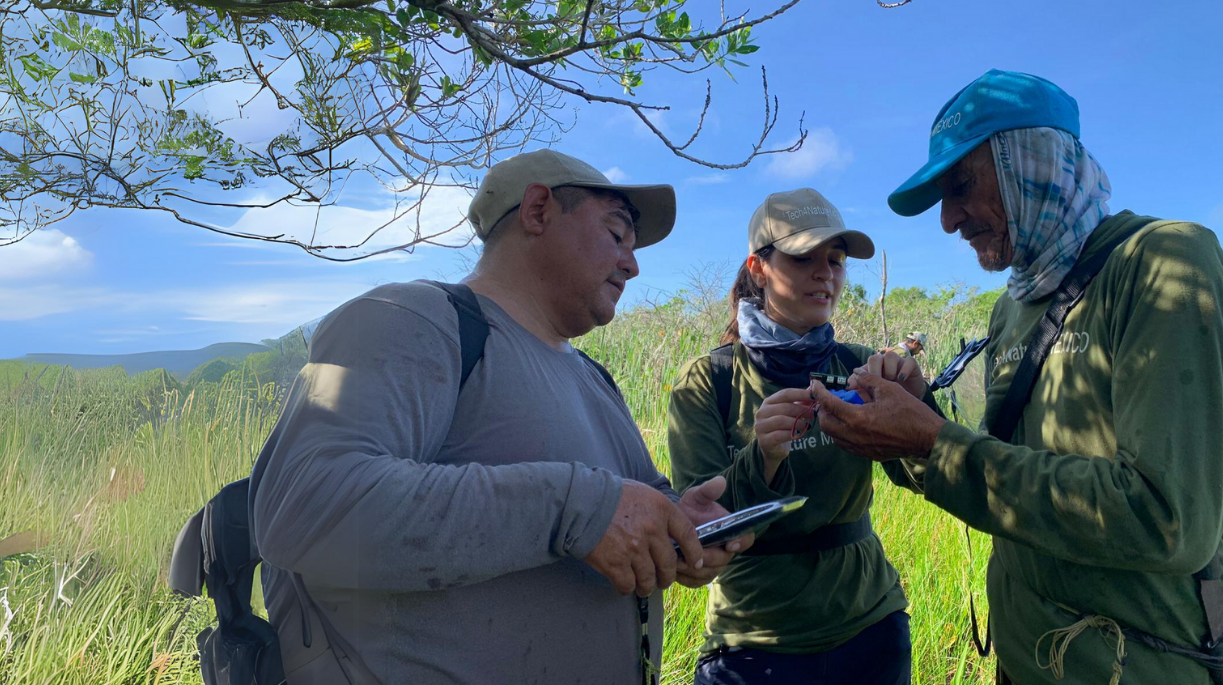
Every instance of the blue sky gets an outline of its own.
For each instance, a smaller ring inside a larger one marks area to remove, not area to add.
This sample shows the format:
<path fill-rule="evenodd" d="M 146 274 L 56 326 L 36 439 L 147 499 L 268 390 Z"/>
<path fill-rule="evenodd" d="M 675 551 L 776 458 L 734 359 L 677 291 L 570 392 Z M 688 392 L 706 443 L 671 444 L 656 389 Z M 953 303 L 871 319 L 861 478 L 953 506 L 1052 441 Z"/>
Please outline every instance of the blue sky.
<path fill-rule="evenodd" d="M 643 274 L 628 285 L 626 305 L 677 291 L 700 264 L 738 264 L 746 255 L 746 222 L 767 193 L 804 186 L 817 188 L 842 209 L 850 225 L 869 234 L 889 258 L 889 285 L 935 288 L 957 282 L 986 288 L 1001 285 L 1005 277 L 982 273 L 968 247 L 939 230 L 936 210 L 912 219 L 894 216 L 886 207 L 886 195 L 924 161 L 930 121 L 947 98 L 989 68 L 1015 69 L 1045 76 L 1067 90 L 1081 106 L 1083 142 L 1109 173 L 1113 189 L 1111 208 L 1223 226 L 1223 81 L 1218 72 L 1219 36 L 1223 28 L 1223 2 L 983 2 L 979 0 L 915 0 L 906 7 L 884 11 L 871 0 L 806 0 L 782 18 L 754 31 L 760 49 L 733 81 L 713 71 L 714 110 L 695 152 L 718 160 L 737 158 L 757 132 L 762 111 L 758 67 L 763 64 L 783 110 L 773 140 L 783 144 L 794 137 L 798 114 L 805 111 L 810 138 L 800 153 L 758 160 L 744 170 L 716 172 L 673 157 L 632 117 L 613 108 L 571 102 L 579 122 L 557 148 L 585 159 L 618 180 L 634 183 L 669 182 L 677 189 L 680 216 L 671 238 L 638 254 Z M 0 248 L 0 359 L 35 352 L 113 353 L 196 348 L 211 343 L 276 337 L 380 283 L 426 278 L 460 278 L 467 256 L 440 247 L 371 262 L 335 264 L 307 256 L 296 248 L 227 239 L 156 215 L 101 209 L 82 212 L 15 246 Z M 674 106 L 657 120 L 667 133 L 686 139 L 703 99 L 704 78 L 650 73 L 640 96 Z M 242 217 L 247 225 L 294 225 L 310 220 L 299 212 Z M 854 265 L 850 278 L 877 292 L 878 263 Z M 457 219 L 462 197 L 441 197 L 437 220 Z M 338 228 L 373 214 L 356 207 L 330 219 Z M 275 121 L 257 116 L 235 125 L 254 136 Z"/>

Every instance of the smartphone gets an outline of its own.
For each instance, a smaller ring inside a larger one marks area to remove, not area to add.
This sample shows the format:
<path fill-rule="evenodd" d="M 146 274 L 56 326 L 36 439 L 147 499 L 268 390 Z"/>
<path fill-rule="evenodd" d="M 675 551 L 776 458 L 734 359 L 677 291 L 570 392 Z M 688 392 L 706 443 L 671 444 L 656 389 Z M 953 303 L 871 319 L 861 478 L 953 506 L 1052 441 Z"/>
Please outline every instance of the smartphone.
<path fill-rule="evenodd" d="M 703 548 L 720 545 L 745 534 L 758 532 L 780 518 L 802 507 L 807 498 L 802 496 L 793 496 L 743 509 L 697 527 L 698 538 Z"/>

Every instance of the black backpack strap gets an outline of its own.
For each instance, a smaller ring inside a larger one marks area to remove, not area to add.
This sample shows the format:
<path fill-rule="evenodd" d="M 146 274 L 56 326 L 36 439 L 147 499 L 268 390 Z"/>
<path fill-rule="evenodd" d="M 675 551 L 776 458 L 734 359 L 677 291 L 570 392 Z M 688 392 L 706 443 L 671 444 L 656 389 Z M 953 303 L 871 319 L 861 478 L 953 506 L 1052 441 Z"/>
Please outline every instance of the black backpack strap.
<path fill-rule="evenodd" d="M 1117 248 L 1150 222 L 1143 222 L 1125 231 L 1086 259 L 1081 258 L 1064 278 L 1028 344 L 1027 350 L 1006 393 L 994 424 L 990 428 L 990 435 L 1010 443 L 1024 408 L 1028 403 L 1037 376 L 1054 343 L 1061 334 L 1066 317 L 1071 309 L 1081 300 L 1088 286 Z M 986 657 L 990 652 L 992 627 L 987 624 L 985 643 L 980 640 L 974 603 L 970 595 L 970 617 L 974 642 L 979 654 Z"/>
<path fill-rule="evenodd" d="M 731 388 L 733 381 L 734 342 L 717 347 L 710 351 L 711 365 L 711 380 L 714 390 L 719 414 L 722 418 L 724 427 L 728 427 L 731 422 L 730 414 Z M 850 373 L 862 363 L 855 353 L 846 345 L 838 343 L 835 348 L 835 356 Z"/>
<path fill-rule="evenodd" d="M 205 628 L 197 637 L 202 680 L 206 684 L 235 682 L 252 683 L 256 685 L 277 685 L 285 680 L 278 635 L 270 623 L 254 613 L 251 607 L 251 595 L 256 567 L 261 560 L 250 533 L 248 513 L 249 481 L 249 477 L 226 485 L 187 524 L 176 543 L 171 565 L 180 567 L 177 580 L 172 577 L 176 590 L 191 595 L 198 595 L 201 580 L 215 608 L 217 625 Z M 183 567 L 194 563 L 201 565 L 198 571 Z"/>
<path fill-rule="evenodd" d="M 458 317 L 461 364 L 460 391 L 484 353 L 485 343 L 489 334 L 489 326 L 474 292 L 467 286 L 461 283 L 453 284 L 431 281 L 423 281 L 445 292 Z"/>
<path fill-rule="evenodd" d="M 734 344 L 732 341 L 710 351 L 711 367 L 711 379 L 715 394 L 719 414 L 722 418 L 724 428 L 730 425 L 730 412 L 731 390 L 733 378 Z"/>
<path fill-rule="evenodd" d="M 1214 649 L 1223 644 L 1223 561 L 1220 557 L 1220 553 L 1218 550 L 1208 565 L 1193 575 L 1198 582 L 1200 599 L 1206 615 L 1209 633 L 1204 645 L 1208 649 Z"/>
<path fill-rule="evenodd" d="M 970 587 L 969 589 L 970 611 L 969 616 L 970 620 L 971 636 L 976 650 L 979 656 L 984 657 L 990 656 L 992 645 L 992 625 L 987 616 L 987 624 L 984 641 L 980 637 L 979 623 L 975 606 L 975 597 Z M 971 569 L 973 552 L 969 525 L 965 523 L 964 528 L 966 537 L 968 553 L 968 564 Z"/>
<path fill-rule="evenodd" d="M 623 398 L 622 394 L 609 371 L 599 363 L 579 349 L 574 348 L 578 354 L 597 371 L 610 388 L 614 391 L 617 396 Z"/>
<path fill-rule="evenodd" d="M 835 355 L 845 368 L 848 375 L 852 374 L 854 369 L 863 364 L 856 354 L 846 345 L 837 342 L 835 349 Z"/>
<path fill-rule="evenodd" d="M 201 633 L 198 639 L 203 678 L 206 683 L 220 682 L 227 672 L 234 682 L 252 682 L 258 685 L 273 685 L 283 682 L 284 676 L 277 633 L 267 622 L 253 613 L 250 604 L 255 568 L 261 561 L 250 531 L 249 510 L 249 477 L 227 485 L 189 520 L 177 537 L 171 563 L 171 588 L 190 596 L 198 596 L 203 585 L 216 606 L 218 625 Z M 482 356 L 490 328 L 473 291 L 466 285 L 424 281 L 444 291 L 458 316 L 461 365 L 460 391 Z M 309 596 L 299 573 L 293 577 L 303 608 L 303 646 L 311 647 L 308 611 L 319 617 L 329 642 L 346 673 L 352 668 L 362 675 L 363 682 L 377 682 L 351 645 L 347 646 Z M 616 388 L 606 370 L 592 361 L 612 387 Z"/>
<path fill-rule="evenodd" d="M 203 508 L 203 526 L 201 532 L 206 585 L 210 596 L 217 600 L 218 614 L 227 618 L 249 610 L 249 606 L 244 607 L 237 604 L 221 607 L 225 602 L 249 602 L 255 568 L 261 560 L 251 533 L 248 515 L 249 477 L 226 484 Z"/>
<path fill-rule="evenodd" d="M 1063 280 L 1028 344 L 1027 350 L 1014 377 L 1009 386 L 990 433 L 994 437 L 1007 442 L 1011 440 L 1020 417 L 1029 400 L 1037 376 L 1049 352 L 1061 333 L 1067 314 L 1082 298 L 1087 287 L 1102 268 L 1115 249 L 1147 224 L 1143 223 L 1129 229 L 1098 250 L 1089 258 L 1079 260 Z"/>
<path fill-rule="evenodd" d="M 1086 259 L 1081 257 L 1062 281 L 1027 346 L 1027 351 L 1015 372 L 993 425 L 988 432 L 994 437 L 1009 443 L 1031 396 L 1036 377 L 1062 331 L 1067 315 L 1082 299 L 1088 287 L 1116 249 L 1151 222 L 1145 221 L 1123 232 Z M 992 626 L 987 625 L 985 644 L 978 638 L 976 608 L 969 597 L 969 610 L 972 626 L 972 637 L 981 656 L 988 656 Z M 1223 588 L 1219 588 L 1219 624 L 1223 631 Z M 1206 584 L 1202 582 L 1202 603 L 1206 604 Z M 1212 610 L 1207 603 L 1207 615 Z"/>
<path fill-rule="evenodd" d="M 489 334 L 489 326 L 474 292 L 464 284 L 451 284 L 434 281 L 424 281 L 446 292 L 448 297 L 458 316 L 461 360 L 460 390 L 463 387 L 476 365 L 483 356 L 486 341 Z M 576 350 L 581 357 L 594 368 L 619 397 L 624 397 L 611 375 L 602 365 L 580 350 Z"/>

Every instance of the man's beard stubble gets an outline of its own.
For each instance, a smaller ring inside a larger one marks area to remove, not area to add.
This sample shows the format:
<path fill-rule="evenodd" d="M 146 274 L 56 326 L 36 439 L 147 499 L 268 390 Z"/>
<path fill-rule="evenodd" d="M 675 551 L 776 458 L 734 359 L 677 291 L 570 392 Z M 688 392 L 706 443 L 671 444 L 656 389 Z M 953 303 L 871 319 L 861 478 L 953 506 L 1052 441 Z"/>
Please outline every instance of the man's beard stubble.
<path fill-rule="evenodd" d="M 961 227 L 961 237 L 968 241 L 983 233 L 989 234 L 990 238 L 988 243 L 984 248 L 977 251 L 979 265 L 988 272 L 1001 272 L 1010 267 L 1013 260 L 1013 253 L 1008 232 L 999 233 L 994 231 L 992 227 L 986 224 L 975 224 Z"/>
<path fill-rule="evenodd" d="M 981 267 L 985 270 L 991 272 L 999 272 L 1004 271 L 1011 266 L 1011 260 L 1007 248 L 1007 241 L 1003 240 L 996 241 L 1003 244 L 1000 245 L 991 243 L 984 251 L 978 252 L 978 260 Z"/>

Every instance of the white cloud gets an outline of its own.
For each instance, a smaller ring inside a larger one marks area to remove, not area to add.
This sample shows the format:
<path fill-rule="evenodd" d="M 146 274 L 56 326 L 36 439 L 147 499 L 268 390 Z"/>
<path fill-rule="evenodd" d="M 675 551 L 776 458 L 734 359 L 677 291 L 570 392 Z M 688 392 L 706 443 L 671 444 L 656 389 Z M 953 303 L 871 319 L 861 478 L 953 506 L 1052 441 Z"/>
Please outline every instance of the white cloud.
<path fill-rule="evenodd" d="M 35 285 L 18 288 L 0 288 L 0 302 L 5 303 L 0 309 L 0 321 L 20 321 L 37 319 L 42 317 L 90 308 L 103 307 L 109 304 L 106 293 L 92 288 L 81 288 L 58 285 Z"/>
<path fill-rule="evenodd" d="M 220 130 L 240 144 L 262 147 L 274 136 L 289 130 L 300 116 L 293 108 L 280 109 L 274 94 L 253 78 L 209 84 L 193 88 L 180 88 L 176 93 L 175 107 L 192 114 L 203 114 L 215 122 Z M 163 91 L 156 83 L 165 80 L 187 81 L 198 76 L 198 69 L 192 59 L 184 62 L 147 56 L 132 58 L 127 64 L 134 80 L 147 79 L 155 85 L 139 88 L 138 95 L 156 107 L 166 107 Z M 283 41 L 278 41 L 253 57 L 263 63 L 263 70 L 272 86 L 289 97 L 297 98 L 294 85 L 303 77 L 303 68 L 297 59 L 282 60 L 268 56 L 287 54 Z M 246 58 L 241 48 L 234 44 L 222 41 L 211 45 L 208 51 L 222 64 L 246 63 Z M 170 35 L 183 35 L 187 30 L 185 14 L 165 14 L 158 20 L 159 27 Z"/>
<path fill-rule="evenodd" d="M 192 247 L 228 247 L 250 249 L 276 249 L 278 246 L 272 243 L 236 238 L 215 242 L 192 243 Z"/>
<path fill-rule="evenodd" d="M 252 261 L 239 261 L 227 262 L 226 265 L 231 266 L 282 266 L 301 265 L 301 262 L 290 260 L 254 260 Z"/>
<path fill-rule="evenodd" d="M 206 113 L 217 122 L 217 127 L 240 144 L 263 148 L 275 136 L 292 130 L 293 124 L 301 116 L 293 108 L 279 109 L 275 95 L 260 84 L 245 82 L 229 82 L 214 85 L 201 89 L 197 98 L 193 98 L 188 104 L 202 113 Z M 273 80 L 280 83 L 273 83 L 281 92 L 293 94 L 292 81 L 285 78 L 300 79 L 302 72 L 296 60 L 290 60 L 278 71 Z"/>
<path fill-rule="evenodd" d="M 625 108 L 615 107 L 616 112 L 607 118 L 607 126 L 619 127 L 627 123 L 634 134 L 640 137 L 656 139 L 656 135 L 635 113 Z M 666 135 L 671 135 L 671 120 L 666 110 L 645 110 L 645 117 L 656 127 Z"/>
<path fill-rule="evenodd" d="M 627 182 L 630 177 L 627 173 L 622 170 L 617 166 L 615 166 L 601 172 L 606 176 L 611 183 L 620 184 Z"/>
<path fill-rule="evenodd" d="M 159 320 L 180 320 L 247 325 L 264 325 L 272 330 L 287 329 L 323 315 L 348 300 L 370 289 L 371 285 L 356 280 L 310 278 L 247 282 L 220 287 L 171 289 L 154 292 L 117 291 L 102 287 L 84 288 L 54 284 L 8 289 L 0 288 L 0 300 L 6 304 L 0 308 L 0 321 L 21 321 L 85 310 L 103 311 L 117 315 L 156 313 Z M 155 335 L 160 333 L 155 326 L 135 329 L 96 331 L 100 335 L 130 337 L 138 334 Z"/>
<path fill-rule="evenodd" d="M 697 176 L 686 178 L 685 183 L 689 185 L 714 185 L 726 183 L 730 181 L 729 174 L 718 172 Z"/>
<path fill-rule="evenodd" d="M 801 149 L 795 152 L 776 154 L 766 167 L 766 172 L 771 175 L 792 180 L 808 178 L 823 170 L 842 170 L 853 160 L 853 154 L 846 145 L 830 128 L 825 127 L 810 131 Z"/>
<path fill-rule="evenodd" d="M 0 281 L 26 281 L 42 279 L 61 272 L 79 273 L 91 266 L 93 254 L 84 248 L 73 238 L 56 229 L 40 229 L 20 242 L 0 248 Z"/>
<path fill-rule="evenodd" d="M 435 186 L 429 190 L 419 208 L 413 206 L 417 197 L 397 200 L 390 192 L 383 192 L 371 200 L 366 207 L 335 205 L 322 207 L 282 202 L 265 209 L 249 209 L 229 228 L 234 231 L 258 235 L 281 235 L 285 238 L 318 245 L 355 245 L 366 241 L 362 247 L 352 250 L 337 250 L 329 254 L 337 256 L 354 256 L 414 241 L 418 227 L 422 237 L 437 236 L 431 240 L 448 245 L 461 245 L 467 242 L 473 232 L 464 217 L 472 196 L 465 189 L 451 186 Z M 253 204 L 268 201 L 263 198 L 253 198 L 247 201 Z"/>
<path fill-rule="evenodd" d="M 399 251 L 395 251 L 372 256 L 362 261 L 366 263 L 379 262 L 384 262 L 403 263 L 419 261 L 422 257 L 420 250 L 428 248 L 418 248 L 414 252 Z"/>
<path fill-rule="evenodd" d="M 93 333 L 100 335 L 155 335 L 164 333 L 160 326 L 153 325 L 129 329 L 113 329 L 97 330 Z"/>
<path fill-rule="evenodd" d="M 348 300 L 370 289 L 370 285 L 356 282 L 310 279 L 242 284 L 205 290 L 183 291 L 167 294 L 162 304 L 179 304 L 179 314 L 186 320 L 243 324 L 272 324 L 288 328 L 321 316 Z"/>
<path fill-rule="evenodd" d="M 664 134 L 669 134 L 669 119 L 665 110 L 646 110 L 645 117 L 655 127 Z M 646 133 L 651 136 L 657 135 L 643 122 L 634 115 L 634 117 L 637 121 L 641 131 Z"/>

